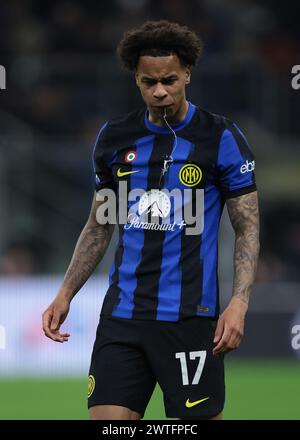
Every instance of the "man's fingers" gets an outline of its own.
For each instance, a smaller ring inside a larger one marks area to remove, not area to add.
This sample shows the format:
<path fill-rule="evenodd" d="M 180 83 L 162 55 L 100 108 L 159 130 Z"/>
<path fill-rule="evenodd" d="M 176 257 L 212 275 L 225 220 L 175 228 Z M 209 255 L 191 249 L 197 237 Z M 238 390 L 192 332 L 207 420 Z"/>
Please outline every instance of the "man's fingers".
<path fill-rule="evenodd" d="M 215 348 L 214 347 L 213 353 L 214 355 L 222 353 L 228 352 L 235 349 L 239 346 L 242 336 L 242 334 L 237 330 L 233 328 L 229 328 L 225 323 L 225 329 L 222 338 Z"/>
<path fill-rule="evenodd" d="M 58 330 L 54 331 L 50 331 L 52 330 L 45 332 L 45 335 L 54 341 L 59 342 L 67 342 L 69 337 L 70 337 L 70 334 L 67 333 L 61 334 Z"/>
<path fill-rule="evenodd" d="M 242 338 L 242 334 L 237 330 L 234 330 L 232 333 L 230 340 L 228 344 L 228 348 L 229 350 L 233 350 L 237 348 L 240 344 Z"/>
<path fill-rule="evenodd" d="M 215 355 L 223 352 L 227 344 L 227 342 L 223 337 L 221 340 L 213 350 L 213 354 Z"/>
<path fill-rule="evenodd" d="M 52 317 L 52 312 L 47 310 L 43 313 L 42 318 L 43 327 L 48 327 L 50 324 Z"/>
<path fill-rule="evenodd" d="M 50 325 L 52 318 L 53 315 L 51 311 L 49 310 L 48 310 L 44 312 L 42 316 L 43 331 L 46 333 L 48 333 L 50 329 Z"/>
<path fill-rule="evenodd" d="M 213 342 L 216 343 L 218 343 L 221 339 L 223 334 L 224 328 L 224 321 L 221 319 L 219 319 L 217 324 L 217 328 L 216 328 Z"/>
<path fill-rule="evenodd" d="M 215 347 L 214 346 L 213 353 L 214 355 L 223 352 L 224 349 L 229 341 L 230 337 L 229 331 L 226 325 L 226 321 L 224 324 L 224 326 L 223 333 L 221 338 Z M 216 339 L 215 337 L 214 341 L 214 343 Z"/>
<path fill-rule="evenodd" d="M 43 329 L 45 336 L 46 336 L 54 341 L 59 342 L 67 342 L 70 335 L 71 334 L 67 333 L 60 334 L 59 329 L 60 323 L 59 314 L 54 312 L 52 311 L 54 310 L 47 310 L 43 315 Z"/>
<path fill-rule="evenodd" d="M 60 325 L 60 315 L 56 312 L 54 312 L 53 317 L 51 323 L 50 329 L 53 331 L 58 330 Z"/>

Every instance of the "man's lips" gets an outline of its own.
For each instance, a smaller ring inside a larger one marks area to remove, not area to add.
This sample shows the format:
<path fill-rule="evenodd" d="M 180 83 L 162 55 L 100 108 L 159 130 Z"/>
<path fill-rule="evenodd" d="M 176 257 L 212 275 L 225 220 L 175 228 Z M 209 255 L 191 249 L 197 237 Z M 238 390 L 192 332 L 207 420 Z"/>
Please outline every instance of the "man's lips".
<path fill-rule="evenodd" d="M 153 105 L 153 108 L 158 109 L 170 108 L 173 104 L 170 104 L 166 105 Z"/>

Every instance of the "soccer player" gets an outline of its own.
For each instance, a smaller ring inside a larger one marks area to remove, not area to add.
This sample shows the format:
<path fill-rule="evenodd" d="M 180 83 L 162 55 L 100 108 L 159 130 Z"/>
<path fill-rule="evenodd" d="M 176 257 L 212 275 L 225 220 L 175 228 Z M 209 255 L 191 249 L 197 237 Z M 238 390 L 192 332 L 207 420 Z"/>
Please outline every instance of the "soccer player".
<path fill-rule="evenodd" d="M 199 37 L 187 27 L 164 20 L 144 23 L 140 28 L 126 32 L 118 47 L 118 53 L 124 65 L 133 72 L 146 107 L 107 121 L 101 129 L 94 148 L 95 192 L 89 217 L 78 240 L 71 262 L 56 298 L 43 314 L 44 334 L 58 343 L 67 341 L 70 335 L 59 330 L 68 313 L 71 300 L 90 276 L 104 255 L 112 235 L 115 221 L 107 215 L 115 200 L 118 210 L 119 238 L 109 278 L 109 287 L 103 302 L 90 367 L 88 393 L 88 405 L 91 419 L 142 419 L 157 381 L 163 392 L 166 417 L 185 419 L 221 419 L 225 397 L 224 372 L 224 354 L 238 347 L 241 341 L 251 288 L 254 281 L 259 251 L 259 224 L 258 203 L 254 172 L 255 162 L 245 137 L 237 126 L 227 118 L 209 112 L 187 100 L 185 90 L 191 78 L 191 71 L 202 51 L 202 43 Z M 219 222 L 225 203 L 235 232 L 233 296 L 220 317 L 217 274 Z M 119 220 L 125 204 L 126 210 L 125 222 Z"/>

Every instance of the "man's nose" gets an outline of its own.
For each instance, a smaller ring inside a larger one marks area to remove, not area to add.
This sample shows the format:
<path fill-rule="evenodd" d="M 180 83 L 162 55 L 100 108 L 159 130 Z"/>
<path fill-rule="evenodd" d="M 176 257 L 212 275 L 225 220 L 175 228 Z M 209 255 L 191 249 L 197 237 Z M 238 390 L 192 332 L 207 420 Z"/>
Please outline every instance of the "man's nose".
<path fill-rule="evenodd" d="M 167 92 L 166 91 L 161 83 L 157 83 L 157 84 L 154 91 L 153 96 L 156 98 L 161 100 L 167 96 Z"/>

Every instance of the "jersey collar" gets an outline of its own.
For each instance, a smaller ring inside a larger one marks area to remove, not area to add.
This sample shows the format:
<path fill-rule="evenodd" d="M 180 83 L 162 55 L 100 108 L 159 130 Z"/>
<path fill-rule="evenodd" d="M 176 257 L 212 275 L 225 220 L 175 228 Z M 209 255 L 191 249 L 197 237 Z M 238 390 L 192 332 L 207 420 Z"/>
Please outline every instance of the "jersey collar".
<path fill-rule="evenodd" d="M 188 100 L 188 110 L 186 114 L 184 119 L 181 122 L 171 126 L 174 131 L 176 131 L 180 130 L 184 128 L 188 125 L 192 118 L 194 114 L 196 106 L 190 102 Z M 158 126 L 152 123 L 149 119 L 149 112 L 147 108 L 145 111 L 145 115 L 144 119 L 146 127 L 151 131 L 158 133 L 165 134 L 166 134 L 170 133 L 170 129 L 168 127 L 164 127 Z"/>

